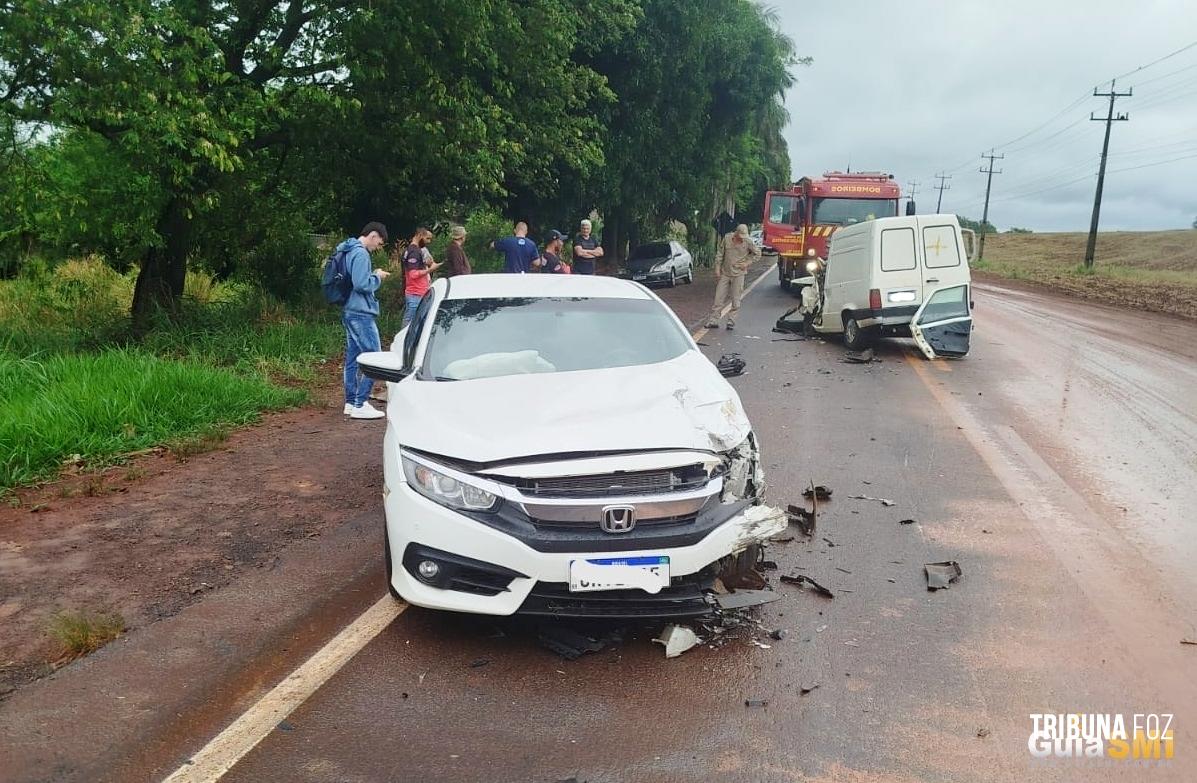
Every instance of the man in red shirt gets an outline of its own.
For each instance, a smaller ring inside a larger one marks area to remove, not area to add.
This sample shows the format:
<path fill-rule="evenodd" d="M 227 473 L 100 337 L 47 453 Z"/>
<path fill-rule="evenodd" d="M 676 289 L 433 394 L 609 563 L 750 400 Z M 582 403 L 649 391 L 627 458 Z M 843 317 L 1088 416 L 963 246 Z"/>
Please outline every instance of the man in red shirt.
<path fill-rule="evenodd" d="M 425 248 L 432 237 L 431 231 L 422 227 L 417 229 L 402 257 L 402 261 L 405 281 L 405 308 L 402 326 L 407 326 L 420 302 L 430 287 L 432 273 L 442 265 L 428 255 L 426 260 Z"/>

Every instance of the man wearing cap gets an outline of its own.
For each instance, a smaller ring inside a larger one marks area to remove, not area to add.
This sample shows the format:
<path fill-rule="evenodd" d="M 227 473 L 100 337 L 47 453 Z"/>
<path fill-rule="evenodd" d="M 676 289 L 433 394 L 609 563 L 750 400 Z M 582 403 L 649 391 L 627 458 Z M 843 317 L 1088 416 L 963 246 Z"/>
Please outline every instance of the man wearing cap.
<path fill-rule="evenodd" d="M 550 230 L 547 235 L 546 244 L 542 255 L 535 263 L 541 273 L 560 274 L 569 273 L 569 268 L 560 260 L 560 252 L 563 246 L 565 236 L 562 232 L 555 230 Z"/>
<path fill-rule="evenodd" d="M 595 274 L 595 259 L 600 258 L 604 255 L 603 249 L 596 238 L 592 234 L 592 224 L 590 220 L 584 218 L 580 224 L 580 232 L 575 238 L 573 245 L 574 273 L 590 275 Z"/>
<path fill-rule="evenodd" d="M 747 225 L 739 224 L 734 232 L 726 234 L 721 241 L 715 256 L 715 271 L 717 285 L 713 307 L 706 324 L 706 328 L 718 328 L 722 310 L 730 294 L 731 308 L 727 316 L 726 329 L 733 329 L 736 317 L 740 308 L 746 273 L 753 261 L 761 256 L 761 251 L 750 239 Z"/>
<path fill-rule="evenodd" d="M 472 268 L 463 246 L 467 233 L 463 226 L 455 225 L 450 230 L 451 240 L 446 250 L 446 260 L 447 264 L 446 277 L 472 274 Z"/>
<path fill-rule="evenodd" d="M 535 243 L 526 237 L 528 229 L 526 222 L 520 221 L 514 225 L 513 235 L 492 241 L 491 248 L 505 255 L 504 272 L 511 273 L 525 273 L 532 270 L 533 263 L 539 256 L 539 251 Z"/>

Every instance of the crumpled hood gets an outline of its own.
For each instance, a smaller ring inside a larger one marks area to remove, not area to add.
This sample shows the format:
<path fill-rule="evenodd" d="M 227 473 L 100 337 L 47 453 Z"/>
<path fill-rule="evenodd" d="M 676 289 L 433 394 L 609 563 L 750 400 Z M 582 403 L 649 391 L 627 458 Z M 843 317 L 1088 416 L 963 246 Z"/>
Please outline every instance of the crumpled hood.
<path fill-rule="evenodd" d="M 691 350 L 673 360 L 655 365 L 585 371 L 518 375 L 456 382 L 406 381 L 392 386 L 387 409 L 401 445 L 465 461 L 484 462 L 548 454 L 683 448 L 721 452 L 736 447 L 749 433 L 750 425 L 735 391 L 701 353 Z"/>

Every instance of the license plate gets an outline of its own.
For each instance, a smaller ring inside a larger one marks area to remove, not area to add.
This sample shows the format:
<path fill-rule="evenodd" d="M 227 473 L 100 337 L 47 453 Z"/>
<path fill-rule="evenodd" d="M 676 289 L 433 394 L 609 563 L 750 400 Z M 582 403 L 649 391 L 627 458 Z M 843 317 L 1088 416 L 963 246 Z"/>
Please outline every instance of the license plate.
<path fill-rule="evenodd" d="M 635 588 L 654 594 L 670 584 L 669 556 L 641 556 L 624 558 L 604 558 L 570 561 L 570 592 L 582 592 Z"/>
<path fill-rule="evenodd" d="M 641 281 L 646 279 L 648 275 L 642 274 L 636 274 L 631 278 L 635 281 Z"/>

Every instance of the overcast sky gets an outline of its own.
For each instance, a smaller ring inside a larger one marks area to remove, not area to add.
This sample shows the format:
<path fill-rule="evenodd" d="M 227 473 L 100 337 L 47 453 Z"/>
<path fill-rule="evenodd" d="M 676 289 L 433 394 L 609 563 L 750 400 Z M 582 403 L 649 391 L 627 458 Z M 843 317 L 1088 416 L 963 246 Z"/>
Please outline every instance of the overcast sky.
<path fill-rule="evenodd" d="M 1090 112 L 1105 117 L 1109 99 L 1091 97 L 1095 85 L 1107 91 L 1111 80 L 1197 41 L 1197 2 L 1186 0 L 1061 2 L 1054 0 L 991 2 L 939 2 L 911 0 L 897 2 L 764 0 L 776 10 L 783 29 L 814 64 L 796 69 L 797 82 L 785 100 L 792 119 L 786 132 L 795 178 L 834 169 L 887 170 L 903 185 L 916 180 L 919 212 L 933 212 L 936 206 L 935 173 L 950 173 L 942 210 L 981 218 L 985 188 L 981 153 L 995 147 L 1007 156 L 995 164 L 989 220 L 1003 230 L 1015 225 L 1039 231 L 1088 230 L 1105 123 L 1088 121 Z M 1118 81 L 1119 92 L 1134 86 L 1134 97 L 1117 99 L 1116 112 L 1129 112 L 1130 120 L 1113 124 L 1101 217 L 1101 230 L 1188 229 L 1197 215 L 1197 45 Z M 1188 159 L 1119 172 L 1176 158 Z"/>

